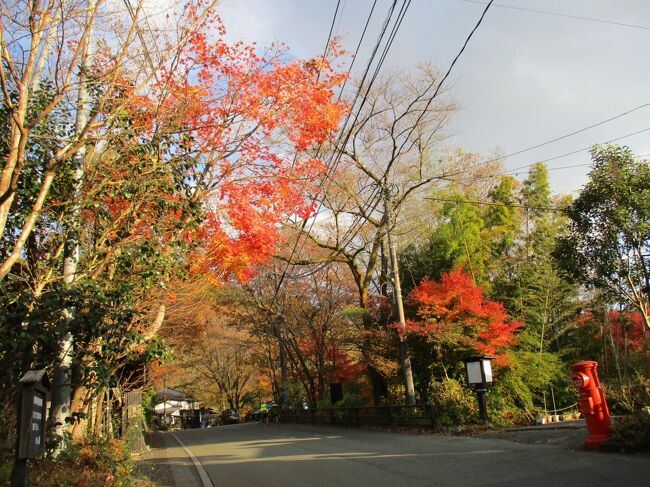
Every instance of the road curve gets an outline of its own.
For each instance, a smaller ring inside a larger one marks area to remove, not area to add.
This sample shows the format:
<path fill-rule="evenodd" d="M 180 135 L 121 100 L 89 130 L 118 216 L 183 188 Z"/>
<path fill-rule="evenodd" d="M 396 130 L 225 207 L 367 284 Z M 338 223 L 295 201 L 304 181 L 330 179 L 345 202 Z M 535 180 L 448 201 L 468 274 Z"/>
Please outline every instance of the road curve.
<path fill-rule="evenodd" d="M 263 426 L 257 422 L 209 429 L 180 431 L 176 434 L 198 459 L 206 470 L 215 487 L 320 487 L 341 486 L 345 487 L 414 486 L 572 486 L 647 486 L 650 475 L 650 457 L 572 451 L 554 446 L 521 444 L 504 440 L 390 433 L 338 428 L 285 425 Z"/>

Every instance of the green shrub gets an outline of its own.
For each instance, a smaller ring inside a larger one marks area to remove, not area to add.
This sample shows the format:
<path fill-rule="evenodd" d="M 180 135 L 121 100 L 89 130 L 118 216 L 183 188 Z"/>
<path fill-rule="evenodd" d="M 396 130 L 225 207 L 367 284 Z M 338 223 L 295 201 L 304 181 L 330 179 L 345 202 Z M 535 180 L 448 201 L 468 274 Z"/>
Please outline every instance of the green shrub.
<path fill-rule="evenodd" d="M 619 418 L 611 429 L 611 437 L 606 443 L 602 445 L 602 449 L 626 452 L 646 451 L 650 449 L 650 411 L 643 409 L 635 412 L 631 415 Z"/>
<path fill-rule="evenodd" d="M 443 426 L 452 426 L 465 425 L 477 419 L 478 411 L 478 406 L 475 394 L 468 387 L 456 380 L 451 378 L 436 382 L 432 382 L 430 389 L 430 395 L 437 419 Z"/>
<path fill-rule="evenodd" d="M 357 394 L 350 392 L 344 394 L 342 399 L 335 404 L 334 407 L 341 408 L 346 408 L 359 407 L 363 405 L 364 401 L 362 397 Z"/>
<path fill-rule="evenodd" d="M 330 401 L 328 397 L 327 399 L 322 399 L 318 400 L 316 404 L 316 408 L 320 409 L 324 409 L 332 407 L 331 401 Z"/>
<path fill-rule="evenodd" d="M 614 414 L 628 414 L 650 405 L 650 380 L 638 372 L 631 377 L 620 381 L 609 379 L 603 381 L 603 387 L 609 408 Z"/>

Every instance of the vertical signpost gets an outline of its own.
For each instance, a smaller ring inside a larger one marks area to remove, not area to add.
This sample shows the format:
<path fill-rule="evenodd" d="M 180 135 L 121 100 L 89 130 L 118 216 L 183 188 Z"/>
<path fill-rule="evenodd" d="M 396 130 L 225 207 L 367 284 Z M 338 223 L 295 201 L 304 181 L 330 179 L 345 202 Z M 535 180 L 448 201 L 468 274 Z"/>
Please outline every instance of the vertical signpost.
<path fill-rule="evenodd" d="M 45 370 L 30 370 L 23 375 L 19 381 L 21 387 L 17 407 L 18 426 L 17 431 L 15 459 L 11 487 L 26 487 L 28 483 L 28 472 L 27 459 L 40 457 L 44 453 L 45 445 L 45 431 L 46 405 L 49 382 Z"/>

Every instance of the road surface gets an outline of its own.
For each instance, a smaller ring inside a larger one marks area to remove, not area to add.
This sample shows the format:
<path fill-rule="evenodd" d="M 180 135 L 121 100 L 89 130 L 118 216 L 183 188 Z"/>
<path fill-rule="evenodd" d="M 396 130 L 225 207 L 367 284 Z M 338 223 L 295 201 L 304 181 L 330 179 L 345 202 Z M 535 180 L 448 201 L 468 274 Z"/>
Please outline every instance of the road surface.
<path fill-rule="evenodd" d="M 201 464 L 215 487 L 282 487 L 479 486 L 573 486 L 650 486 L 650 455 L 626 455 L 570 450 L 552 445 L 536 445 L 516 443 L 508 440 L 391 433 L 351 429 L 289 425 L 273 425 L 266 427 L 257 422 L 198 430 L 187 430 L 174 433 Z M 185 469 L 182 485 L 203 485 L 185 452 L 169 433 L 161 433 L 167 446 L 165 453 L 168 463 Z"/>

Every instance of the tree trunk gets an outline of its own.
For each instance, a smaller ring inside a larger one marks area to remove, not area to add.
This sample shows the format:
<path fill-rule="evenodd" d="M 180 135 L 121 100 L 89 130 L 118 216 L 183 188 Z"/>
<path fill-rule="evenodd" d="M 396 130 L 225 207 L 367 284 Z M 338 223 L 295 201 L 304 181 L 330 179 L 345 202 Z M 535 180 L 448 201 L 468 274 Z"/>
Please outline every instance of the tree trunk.
<path fill-rule="evenodd" d="M 106 393 L 106 389 L 102 389 L 99 394 L 97 398 L 96 408 L 92 433 L 96 435 L 100 433 L 101 425 L 102 425 L 103 413 L 104 397 Z"/>
<path fill-rule="evenodd" d="M 87 413 L 91 395 L 91 391 L 84 386 L 79 386 L 74 389 L 71 399 L 71 413 L 81 413 L 84 417 Z M 77 415 L 75 422 L 72 425 L 70 432 L 73 439 L 81 438 L 86 432 L 86 428 L 87 423 L 86 419 Z"/>
<path fill-rule="evenodd" d="M 67 230 L 67 235 L 64 252 L 63 279 L 65 285 L 70 286 L 76 278 L 80 252 L 79 229 L 80 224 L 79 220 L 81 207 L 81 193 L 83 181 L 86 146 L 82 144 L 72 158 L 73 168 L 72 181 L 73 187 L 72 206 L 66 222 Z M 70 367 L 73 355 L 73 336 L 69 331 L 59 343 L 59 353 L 54 375 L 54 387 L 52 395 L 51 420 L 56 436 L 62 435 L 66 417 L 69 413 L 71 400 Z M 87 73 L 91 63 L 93 37 L 93 26 L 89 25 L 88 34 L 81 61 L 79 77 L 79 87 L 75 125 L 75 131 L 80 134 L 84 129 L 88 121 L 90 113 Z M 90 24 L 94 16 L 95 2 L 87 4 L 87 20 Z M 74 318 L 74 311 L 71 307 L 64 311 L 68 322 Z"/>

